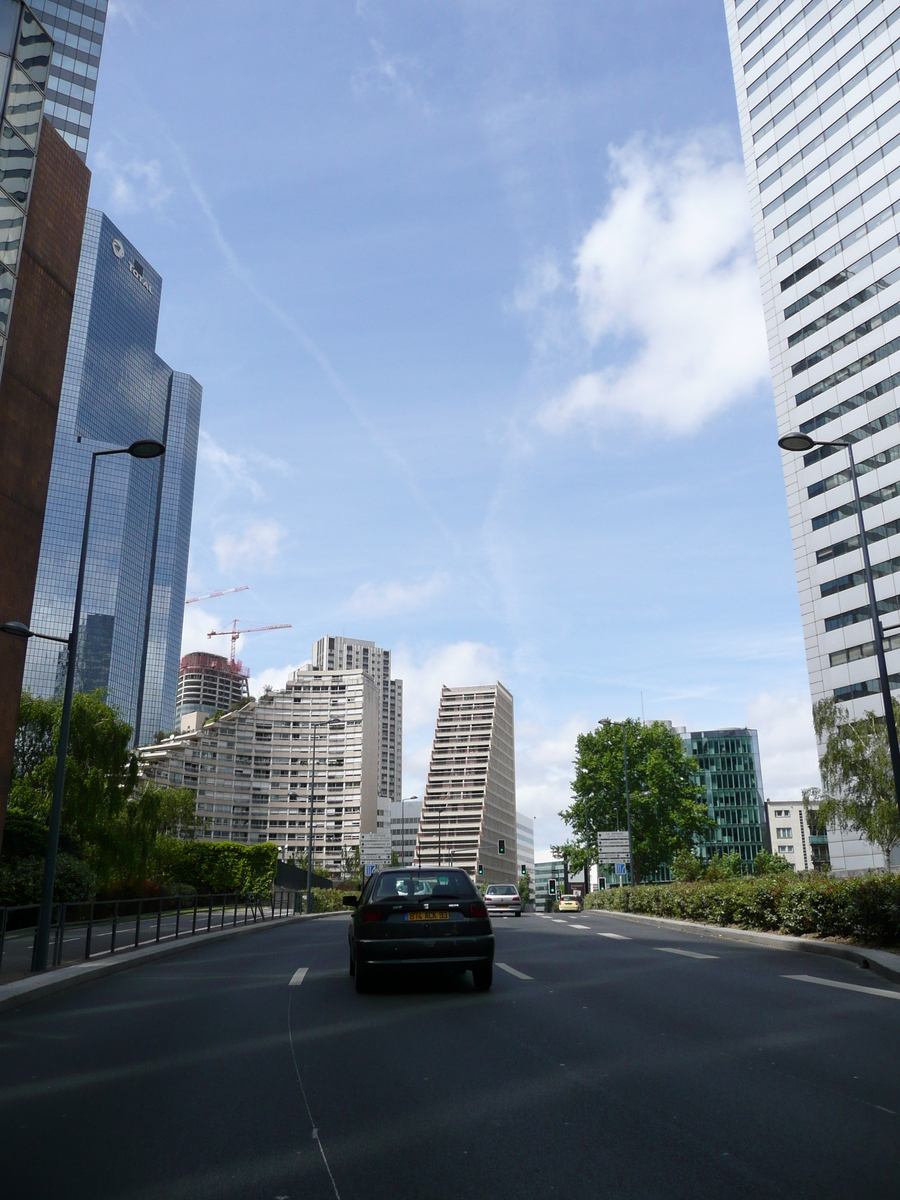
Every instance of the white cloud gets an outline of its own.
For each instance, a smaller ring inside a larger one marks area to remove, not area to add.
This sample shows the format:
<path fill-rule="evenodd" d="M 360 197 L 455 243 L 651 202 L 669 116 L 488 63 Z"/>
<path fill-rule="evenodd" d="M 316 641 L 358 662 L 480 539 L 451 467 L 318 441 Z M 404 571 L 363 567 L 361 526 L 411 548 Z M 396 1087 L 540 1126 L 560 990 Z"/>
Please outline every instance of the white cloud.
<path fill-rule="evenodd" d="M 248 521 L 242 534 L 230 532 L 220 534 L 214 539 L 213 548 L 220 571 L 232 574 L 238 568 L 270 570 L 281 555 L 281 544 L 288 531 L 275 520 Z"/>
<path fill-rule="evenodd" d="M 265 669 L 256 674 L 251 675 L 249 682 L 249 691 L 252 696 L 260 697 L 267 687 L 277 690 L 283 689 L 289 676 L 303 664 L 299 663 L 279 668 L 271 668 Z"/>
<path fill-rule="evenodd" d="M 290 474 L 290 466 L 282 460 L 268 456 L 258 451 L 248 451 L 242 455 L 233 453 L 219 444 L 205 431 L 201 430 L 198 451 L 199 460 L 215 473 L 220 484 L 229 489 L 240 488 L 248 490 L 255 501 L 264 497 L 264 488 L 258 477 L 259 472 L 251 469 L 251 465 L 261 468 L 263 473 L 275 474 L 286 476 Z"/>
<path fill-rule="evenodd" d="M 208 639 L 207 634 L 212 630 L 220 628 L 221 616 L 203 608 L 197 604 L 185 606 L 181 651 L 182 655 L 198 651 L 216 653 L 222 653 L 218 639 Z M 226 640 L 226 653 L 230 647 Z"/>
<path fill-rule="evenodd" d="M 374 63 L 361 70 L 353 77 L 352 84 L 355 95 L 362 95 L 372 87 L 379 91 L 390 94 L 402 101 L 409 102 L 415 98 L 416 90 L 409 76 L 417 71 L 418 65 L 415 59 L 399 54 L 390 55 L 382 43 L 374 38 L 370 38 L 370 44 L 374 57 Z M 363 16 L 362 12 L 358 7 L 357 16 Z"/>
<path fill-rule="evenodd" d="M 747 726 L 758 729 L 763 783 L 767 799 L 799 799 L 802 787 L 819 786 L 818 759 L 812 721 L 811 703 L 808 691 L 800 694 L 762 693 L 747 705 Z"/>
<path fill-rule="evenodd" d="M 349 611 L 367 617 L 391 615 L 421 608 L 428 600 L 444 591 L 449 581 L 447 572 L 437 572 L 428 578 L 411 584 L 394 582 L 378 585 L 367 582 L 357 588 L 347 605 Z"/>
<path fill-rule="evenodd" d="M 550 296 L 554 295 L 563 283 L 563 276 L 555 260 L 549 254 L 531 263 L 524 283 L 513 292 L 513 306 L 521 312 L 532 313 Z"/>
<path fill-rule="evenodd" d="M 768 376 L 767 349 L 743 165 L 718 153 L 712 135 L 680 145 L 635 141 L 611 151 L 615 184 L 607 209 L 588 232 L 575 254 L 575 290 L 581 326 L 588 345 L 606 359 L 603 366 L 583 374 L 541 412 L 539 422 L 554 431 L 578 422 L 596 423 L 613 416 L 634 416 L 674 433 L 688 433 L 713 414 L 753 392 Z"/>
<path fill-rule="evenodd" d="M 172 189 L 163 180 L 161 163 L 155 159 L 142 160 L 136 159 L 123 163 L 117 160 L 107 145 L 97 150 L 93 157 L 92 163 L 94 170 L 106 177 L 109 191 L 107 203 L 112 211 L 129 213 L 141 211 L 146 208 L 159 208 L 172 194 Z"/>
<path fill-rule="evenodd" d="M 137 15 L 142 12 L 143 6 L 139 0 L 109 0 L 107 18 L 111 21 L 117 18 L 121 18 L 134 28 Z"/>
<path fill-rule="evenodd" d="M 429 748 L 435 724 L 442 684 L 450 687 L 490 683 L 502 678 L 501 656 L 497 649 L 480 643 L 460 642 L 441 647 L 431 653 L 422 661 L 418 661 L 402 647 L 393 652 L 392 675 L 403 680 L 404 738 L 426 731 Z"/>

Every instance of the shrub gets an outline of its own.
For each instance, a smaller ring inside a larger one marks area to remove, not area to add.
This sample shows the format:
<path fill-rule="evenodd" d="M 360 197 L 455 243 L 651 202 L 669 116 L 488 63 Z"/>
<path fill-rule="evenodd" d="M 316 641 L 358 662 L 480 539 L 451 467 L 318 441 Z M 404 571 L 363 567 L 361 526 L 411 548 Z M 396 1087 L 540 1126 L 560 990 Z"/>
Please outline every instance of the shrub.
<path fill-rule="evenodd" d="M 900 875 L 877 875 L 837 880 L 825 875 L 802 876 L 780 871 L 774 874 L 730 879 L 715 882 L 703 881 L 611 889 L 588 894 L 585 907 L 637 913 L 796 935 L 851 938 L 863 942 L 894 946 L 900 944 Z"/>
<path fill-rule="evenodd" d="M 338 911 L 343 909 L 343 900 L 344 892 L 335 888 L 312 888 L 313 905 L 312 912 L 323 912 Z M 304 901 L 305 903 L 305 892 L 303 892 Z"/>
<path fill-rule="evenodd" d="M 8 864 L 0 864 L 0 906 L 11 905 L 36 904 L 40 902 L 43 881 L 44 857 L 31 856 L 18 859 Z M 96 877 L 86 864 L 66 853 L 59 853 L 57 861 L 54 890 L 54 900 L 58 902 L 69 902 L 93 899 L 96 893 Z"/>
<path fill-rule="evenodd" d="M 275 844 L 242 845 L 229 842 L 186 841 L 175 838 L 162 838 L 157 842 L 152 856 L 151 873 L 173 893 L 184 888 L 202 894 L 229 893 L 244 895 L 254 893 L 269 893 L 274 883 L 278 852 Z"/>

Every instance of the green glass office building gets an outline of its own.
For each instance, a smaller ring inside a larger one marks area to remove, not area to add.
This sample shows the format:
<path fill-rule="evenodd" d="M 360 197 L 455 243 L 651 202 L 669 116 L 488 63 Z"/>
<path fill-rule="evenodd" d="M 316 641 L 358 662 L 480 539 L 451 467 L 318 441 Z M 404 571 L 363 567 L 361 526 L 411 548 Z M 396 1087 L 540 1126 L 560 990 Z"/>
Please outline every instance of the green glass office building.
<path fill-rule="evenodd" d="M 716 826 L 697 846 L 703 860 L 736 851 L 740 854 L 744 871 L 749 874 L 756 854 L 769 845 L 757 731 L 745 727 L 710 731 L 692 732 L 680 731 L 687 753 L 697 760 L 699 771 L 698 781 L 703 789 L 710 816 Z"/>

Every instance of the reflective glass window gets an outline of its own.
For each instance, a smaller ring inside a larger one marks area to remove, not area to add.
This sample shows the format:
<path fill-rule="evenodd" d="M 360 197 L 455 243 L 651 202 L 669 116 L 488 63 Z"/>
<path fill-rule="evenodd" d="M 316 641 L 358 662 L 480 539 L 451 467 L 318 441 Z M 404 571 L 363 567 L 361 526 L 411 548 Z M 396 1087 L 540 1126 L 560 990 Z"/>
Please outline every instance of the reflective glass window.
<path fill-rule="evenodd" d="M 11 0 L 0 0 L 0 52 L 8 55 L 12 55 L 18 24 L 20 5 Z"/>
<path fill-rule="evenodd" d="M 7 266 L 15 270 L 18 264 L 21 242 L 24 217 L 22 211 L 7 197 L 0 192 L 0 264 Z"/>
<path fill-rule="evenodd" d="M 12 273 L 3 269 L 0 273 L 0 334 L 5 335 L 8 330 L 8 323 L 12 300 L 14 281 Z"/>
<path fill-rule="evenodd" d="M 43 90 L 47 80 L 54 43 L 30 11 L 26 8 L 24 12 L 15 57 L 26 69 L 34 82 Z"/>
<path fill-rule="evenodd" d="M 0 135 L 0 184 L 10 196 L 24 206 L 27 202 L 34 166 L 35 156 L 33 152 L 14 132 L 10 126 L 4 123 Z"/>
<path fill-rule="evenodd" d="M 18 63 L 14 63 L 10 82 L 5 116 L 8 121 L 32 148 L 36 148 L 42 114 L 43 100 L 42 92 L 33 84 Z"/>

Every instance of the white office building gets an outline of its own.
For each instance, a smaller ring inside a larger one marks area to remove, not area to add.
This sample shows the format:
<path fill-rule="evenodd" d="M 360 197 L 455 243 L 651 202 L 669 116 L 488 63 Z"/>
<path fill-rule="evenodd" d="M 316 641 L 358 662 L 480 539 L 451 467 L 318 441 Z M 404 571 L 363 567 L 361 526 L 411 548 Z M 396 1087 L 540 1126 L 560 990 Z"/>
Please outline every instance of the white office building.
<path fill-rule="evenodd" d="M 403 687 L 402 681 L 391 677 L 391 652 L 377 647 L 374 642 L 339 636 L 326 636 L 313 643 L 312 664 L 316 669 L 331 670 L 362 671 L 372 676 L 379 693 L 380 750 L 379 755 L 379 796 L 387 797 L 389 801 L 400 801 L 402 794 L 402 723 Z"/>
<path fill-rule="evenodd" d="M 320 671 L 308 667 L 295 671 L 282 691 L 274 691 L 192 733 L 177 735 L 139 751 L 144 775 L 165 785 L 191 788 L 196 794 L 196 813 L 205 822 L 207 838 L 248 843 L 268 840 L 277 843 L 282 858 L 304 857 L 308 851 L 309 803 L 314 758 L 313 859 L 330 873 L 339 875 L 345 856 L 358 847 L 361 834 L 376 832 L 380 696 L 368 672 Z"/>
<path fill-rule="evenodd" d="M 802 800 L 784 801 L 766 800 L 766 806 L 773 853 L 783 858 L 797 871 L 809 871 L 826 868 L 830 865 L 828 838 L 820 834 L 814 806 L 807 812 Z"/>
<path fill-rule="evenodd" d="M 881 614 L 900 612 L 900 145 L 900 7 L 875 0 L 725 0 L 780 436 L 796 430 L 821 440 L 850 440 L 857 459 Z M 855 715 L 882 708 L 846 449 L 818 446 L 805 454 L 782 454 L 812 698 L 835 696 Z M 888 664 L 893 688 L 900 688 L 900 633 L 887 638 Z M 832 852 L 834 867 L 846 865 Z"/>
<path fill-rule="evenodd" d="M 515 782 L 514 714 L 512 694 L 498 682 L 492 685 L 452 688 L 443 686 L 416 845 L 416 860 L 421 866 L 448 865 L 460 866 L 481 883 L 517 883 L 517 824 Z"/>

